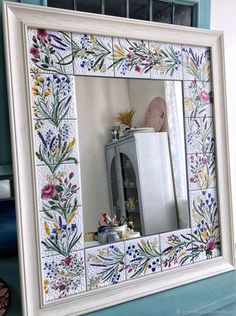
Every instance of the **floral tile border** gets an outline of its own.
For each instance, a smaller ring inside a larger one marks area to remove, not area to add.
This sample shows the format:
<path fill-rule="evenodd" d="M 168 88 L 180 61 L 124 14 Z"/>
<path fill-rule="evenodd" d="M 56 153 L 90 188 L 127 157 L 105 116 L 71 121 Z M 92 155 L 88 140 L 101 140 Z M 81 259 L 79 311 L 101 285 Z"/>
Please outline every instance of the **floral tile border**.
<path fill-rule="evenodd" d="M 151 79 L 162 79 L 169 80 L 167 79 L 182 80 L 183 78 L 181 49 L 181 45 L 168 44 L 164 44 L 155 42 L 150 42 L 150 47 Z"/>
<path fill-rule="evenodd" d="M 189 186 L 189 190 L 202 190 L 216 187 L 216 169 L 215 154 L 213 153 L 207 153 L 205 154 L 193 154 L 187 155 L 188 180 Z"/>
<path fill-rule="evenodd" d="M 208 81 L 212 80 L 211 79 L 211 66 L 210 62 L 211 58 L 211 53 L 209 48 L 207 47 L 182 46 L 183 66 L 183 72 L 184 80 Z"/>
<path fill-rule="evenodd" d="M 217 223 L 210 227 L 204 223 L 192 228 L 192 260 L 195 262 L 211 259 L 220 256 L 221 253 L 220 248 L 220 232 L 219 227 Z"/>
<path fill-rule="evenodd" d="M 184 101 L 184 107 L 185 117 L 191 117 L 189 118 L 198 117 L 212 117 L 213 115 L 212 109 L 213 105 L 212 88 L 212 83 L 210 82 L 191 80 L 193 81 L 184 81 L 183 83 Z"/>
<path fill-rule="evenodd" d="M 42 257 L 60 254 L 65 257 L 68 257 L 73 251 L 85 248 L 84 247 L 83 236 L 83 224 L 81 220 L 82 216 L 82 207 L 76 207 L 78 208 L 58 210 L 60 209 L 44 212 L 40 212 L 40 221 L 41 253 Z"/>
<path fill-rule="evenodd" d="M 77 294 L 86 291 L 85 272 L 84 251 L 77 251 L 66 257 L 60 256 L 50 256 L 42 259 L 42 281 L 43 293 L 44 301 L 46 302 Z"/>
<path fill-rule="evenodd" d="M 125 246 L 126 270 L 127 280 L 136 278 L 142 276 L 147 276 L 145 275 L 156 273 L 161 271 L 161 255 L 159 241 L 159 235 L 150 236 L 131 240 L 125 240 Z"/>
<path fill-rule="evenodd" d="M 118 243 L 97 247 L 85 249 L 86 263 L 87 290 L 92 290 L 101 287 L 116 284 L 126 280 L 126 274 L 125 255 L 124 242 L 118 242 Z"/>
<path fill-rule="evenodd" d="M 217 192 L 216 188 L 212 188 L 214 189 L 210 189 L 199 191 L 190 191 L 189 193 L 189 197 L 191 217 L 191 227 L 201 227 L 202 225 L 206 225 L 210 227 L 217 225 L 219 221 L 218 216 L 218 209 Z"/>
<path fill-rule="evenodd" d="M 62 164 L 53 175 L 46 165 L 37 166 L 36 170 L 37 184 L 38 206 L 38 210 L 40 211 L 44 210 L 45 211 L 58 208 L 63 209 L 72 209 L 82 205 L 81 186 L 80 169 L 77 165 L 73 164 Z"/>
<path fill-rule="evenodd" d="M 200 153 L 204 154 L 209 153 L 214 153 L 215 151 L 215 141 L 213 123 L 214 125 L 213 119 L 205 116 L 204 117 L 196 118 L 186 118 L 185 121 L 185 135 L 187 154 L 195 153 Z"/>
<path fill-rule="evenodd" d="M 75 104 L 74 93 L 74 77 L 66 75 L 50 74 L 45 74 L 31 73 L 32 106 L 34 125 L 35 130 L 39 130 L 42 126 L 45 120 L 48 120 L 51 125 L 57 128 L 60 124 L 62 120 L 67 119 L 77 119 Z"/>
<path fill-rule="evenodd" d="M 168 270 L 168 269 L 188 264 L 192 262 L 192 244 L 191 229 L 178 230 L 166 233 L 160 235 L 160 242 L 162 257 L 161 255 L 162 263 L 162 270 Z"/>
<path fill-rule="evenodd" d="M 66 74 L 73 74 L 72 60 L 71 38 L 71 34 L 66 32 L 59 32 L 51 31 L 43 29 L 34 29 L 28 28 L 28 60 L 30 71 L 38 73 L 39 72 L 53 73 Z"/>
<path fill-rule="evenodd" d="M 34 132 L 35 148 L 35 152 L 37 160 L 36 163 L 38 165 L 45 164 L 52 173 L 55 173 L 58 168 L 64 163 L 73 163 L 78 164 L 79 160 L 78 135 L 77 120 L 63 120 L 58 127 L 52 125 L 49 120 L 44 120 L 41 128 Z"/>
<path fill-rule="evenodd" d="M 150 59 L 149 44 L 147 41 L 135 40 L 119 38 L 113 38 L 113 65 L 115 73 L 115 77 L 123 77 L 146 78 L 150 78 Z"/>
<path fill-rule="evenodd" d="M 206 47 L 190 47 L 173 44 L 72 33 L 57 32 L 45 30 L 29 29 L 27 37 L 28 41 L 28 60 L 31 77 L 31 99 L 36 149 L 36 155 L 41 165 L 36 167 L 38 206 L 41 228 L 40 236 L 43 242 L 55 240 L 63 245 L 63 233 L 79 237 L 81 231 L 81 236 L 69 250 L 64 246 L 64 251 L 46 249 L 42 243 L 42 263 L 44 302 L 80 293 L 86 290 L 85 282 L 88 290 L 119 283 L 123 281 L 151 274 L 197 261 L 209 259 L 219 255 L 220 241 L 219 234 L 214 149 L 213 120 L 210 59 L 210 50 Z M 82 200 L 81 196 L 78 141 L 76 108 L 74 94 L 74 79 L 71 75 L 77 75 L 176 80 L 182 80 L 184 92 L 185 137 L 188 141 L 192 132 L 192 142 L 187 147 L 187 164 L 192 228 L 120 242 L 114 244 L 85 249 L 85 253 L 79 249 L 83 247 Z M 65 159 L 57 165 L 57 161 L 51 161 L 52 156 L 58 157 L 65 154 Z M 67 124 L 72 128 L 64 135 L 67 129 L 63 124 Z M 48 159 L 40 159 L 40 153 L 45 158 L 49 154 Z M 85 263 L 87 274 L 85 281 Z M 46 135 L 50 129 L 52 133 Z"/>
<path fill-rule="evenodd" d="M 74 60 L 73 67 L 74 65 L 74 75 L 84 75 L 107 76 L 114 76 L 113 62 L 112 47 L 112 37 L 97 36 L 85 34 L 72 33 L 72 52 Z"/>

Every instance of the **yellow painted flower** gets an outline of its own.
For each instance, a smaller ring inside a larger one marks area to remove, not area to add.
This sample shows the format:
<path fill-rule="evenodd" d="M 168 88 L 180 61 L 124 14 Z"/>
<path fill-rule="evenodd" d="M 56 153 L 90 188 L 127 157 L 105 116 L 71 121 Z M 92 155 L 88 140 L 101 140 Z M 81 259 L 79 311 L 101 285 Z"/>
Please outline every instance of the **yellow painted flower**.
<path fill-rule="evenodd" d="M 51 94 L 50 90 L 46 91 L 44 93 L 45 96 L 49 96 Z"/>
<path fill-rule="evenodd" d="M 46 278 L 43 282 L 44 285 L 47 285 L 48 284 L 48 280 Z"/>
<path fill-rule="evenodd" d="M 58 146 L 56 146 L 55 150 L 55 154 L 57 157 L 59 153 L 59 149 Z"/>
<path fill-rule="evenodd" d="M 67 221 L 67 224 L 70 224 L 74 217 L 75 217 L 76 213 L 77 212 L 72 212 Z"/>
<path fill-rule="evenodd" d="M 59 228 L 59 225 L 55 223 L 52 225 L 56 228 Z"/>
<path fill-rule="evenodd" d="M 36 80 L 34 83 L 34 86 L 38 86 L 39 84 L 40 83 Z"/>
<path fill-rule="evenodd" d="M 208 236 L 208 234 L 205 230 L 204 233 L 203 231 L 201 235 L 202 237 L 202 238 L 206 239 Z"/>
<path fill-rule="evenodd" d="M 50 230 L 48 225 L 46 221 L 44 223 L 44 228 L 47 235 L 50 236 L 51 234 L 50 235 Z"/>
<path fill-rule="evenodd" d="M 44 77 L 39 77 L 36 79 L 40 82 L 44 82 L 45 78 L 44 80 Z"/>
<path fill-rule="evenodd" d="M 32 87 L 33 92 L 34 91 L 37 91 L 37 88 L 36 87 Z"/>
<path fill-rule="evenodd" d="M 186 98 L 184 102 L 184 104 L 187 110 L 189 111 L 193 110 L 193 106 L 194 104 L 191 98 Z"/>
<path fill-rule="evenodd" d="M 34 93 L 33 91 L 33 95 L 36 96 L 39 94 L 35 91 Z"/>
<path fill-rule="evenodd" d="M 76 142 L 75 136 L 69 144 L 67 148 L 67 152 L 69 152 L 74 146 Z"/>

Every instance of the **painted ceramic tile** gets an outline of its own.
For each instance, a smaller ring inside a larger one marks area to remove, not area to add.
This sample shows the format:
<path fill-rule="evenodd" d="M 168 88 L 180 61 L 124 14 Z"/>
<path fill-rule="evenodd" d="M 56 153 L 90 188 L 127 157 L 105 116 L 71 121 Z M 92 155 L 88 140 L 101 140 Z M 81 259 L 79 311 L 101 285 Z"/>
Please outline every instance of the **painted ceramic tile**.
<path fill-rule="evenodd" d="M 91 290 L 97 288 L 105 286 L 119 283 L 125 280 L 126 276 L 125 269 L 125 256 L 124 245 L 123 241 L 118 243 L 112 244 L 109 245 L 85 249 L 86 259 L 86 268 L 87 286 L 87 290 Z"/>
<path fill-rule="evenodd" d="M 29 66 L 31 72 L 46 72 L 64 74 L 72 74 L 73 72 L 72 62 L 71 39 L 71 34 L 64 32 L 56 32 L 43 29 L 32 29 L 28 28 L 28 36 Z"/>
<path fill-rule="evenodd" d="M 185 117 L 202 117 L 206 116 L 208 117 L 212 117 L 212 104 L 213 100 L 212 95 L 212 86 L 211 82 L 201 82 L 194 80 L 192 81 L 185 81 L 183 82 L 184 86 L 184 103 Z"/>
<path fill-rule="evenodd" d="M 129 240 L 125 241 L 126 267 L 127 279 L 135 278 L 140 276 L 144 276 L 150 274 L 161 271 L 161 256 L 159 246 L 159 234 L 154 236 L 150 236 L 138 239 Z"/>
<path fill-rule="evenodd" d="M 191 229 L 186 229 L 184 230 L 180 230 L 172 232 L 165 233 L 160 235 L 160 240 L 162 256 L 162 270 L 166 270 L 172 268 L 184 265 L 190 263 L 192 258 L 191 255 Z"/>
<path fill-rule="evenodd" d="M 136 40 L 125 39 L 113 38 L 113 57 L 114 61 L 113 65 L 115 70 L 115 77 L 125 77 L 146 78 L 150 78 L 150 72 L 152 60 L 150 59 L 151 55 L 148 45 L 148 42 L 144 41 Z"/>
<path fill-rule="evenodd" d="M 205 223 L 206 224 L 210 227 L 216 225 L 218 222 L 218 212 L 217 197 L 217 193 L 216 189 L 207 189 L 209 190 L 197 191 L 191 191 L 189 192 L 189 196 L 191 215 L 191 227 L 199 227 Z"/>
<path fill-rule="evenodd" d="M 201 153 L 205 154 L 207 153 L 214 152 L 215 146 L 215 142 L 213 126 L 213 119 L 205 116 L 204 117 L 198 118 L 186 118 L 185 121 L 185 130 L 186 128 L 185 135 L 186 139 L 187 151 L 188 154 L 193 153 Z"/>
<path fill-rule="evenodd" d="M 63 120 L 58 128 L 52 125 L 48 120 L 44 120 L 43 126 L 34 133 L 35 139 L 35 149 L 37 160 L 37 165 L 43 164 L 47 165 L 48 169 L 54 174 L 61 164 L 66 163 L 78 163 L 78 143 L 77 120 Z"/>
<path fill-rule="evenodd" d="M 61 209 L 58 207 L 54 206 L 51 211 L 47 210 L 40 212 L 41 241 L 42 257 L 50 255 L 57 255 L 59 254 L 68 257 L 72 251 L 78 250 L 83 248 L 82 208 L 81 207 Z"/>
<path fill-rule="evenodd" d="M 197 47 L 191 46 L 193 47 L 182 47 L 183 63 L 183 70 L 184 80 L 210 81 L 211 79 L 211 59 L 210 48 L 206 47 Z"/>
<path fill-rule="evenodd" d="M 38 74 L 32 73 L 31 75 L 32 81 L 31 86 L 33 97 L 33 117 L 35 124 L 35 130 L 40 129 L 43 123 L 46 118 L 50 123 L 57 128 L 63 119 L 72 118 L 76 118 L 75 106 L 74 93 L 74 86 L 73 77 L 69 76 L 63 76 L 55 74 L 53 75 L 47 74 Z"/>
<path fill-rule="evenodd" d="M 112 54 L 112 38 L 92 35 L 73 33 L 72 36 L 72 47 L 74 62 L 74 75 L 86 75 L 109 76 L 114 76 L 114 71 L 112 65 L 113 61 Z"/>
<path fill-rule="evenodd" d="M 63 212 L 69 213 L 71 210 L 76 209 L 82 204 L 81 191 L 81 185 L 80 170 L 78 166 L 74 164 L 62 164 L 53 175 L 46 165 L 36 167 L 37 186 L 38 206 L 38 210 L 46 212 L 53 210 L 63 210 Z"/>
<path fill-rule="evenodd" d="M 56 256 L 51 256 L 47 257 L 42 260 L 42 282 L 44 298 L 44 302 L 46 302 L 77 294 L 86 291 L 85 278 L 85 274 L 84 251 L 77 251 L 79 252 L 74 252 L 70 255 L 66 257 L 60 255 Z"/>
<path fill-rule="evenodd" d="M 151 71 L 151 78 L 160 79 L 175 79 L 182 80 L 183 76 L 182 64 L 181 47 L 180 45 L 164 44 L 154 42 L 150 42 L 150 57 L 151 63 L 150 67 Z"/>
<path fill-rule="evenodd" d="M 212 153 L 208 153 L 206 154 L 195 154 L 187 155 L 188 175 L 189 189 L 192 190 L 201 190 L 216 187 L 216 170 L 215 155 Z"/>
<path fill-rule="evenodd" d="M 193 228 L 192 229 L 192 242 L 193 240 L 192 247 L 192 257 L 194 262 L 205 260 L 220 256 L 220 233 L 219 228 L 217 223 L 211 226 L 209 226 L 204 222 Z"/>

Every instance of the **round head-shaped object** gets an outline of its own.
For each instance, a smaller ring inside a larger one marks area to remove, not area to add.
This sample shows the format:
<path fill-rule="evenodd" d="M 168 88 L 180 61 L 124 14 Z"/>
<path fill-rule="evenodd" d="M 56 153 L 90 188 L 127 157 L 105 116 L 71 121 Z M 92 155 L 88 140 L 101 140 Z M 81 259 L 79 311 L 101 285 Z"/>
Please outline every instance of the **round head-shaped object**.
<path fill-rule="evenodd" d="M 165 119 L 166 115 L 166 104 L 164 99 L 160 97 L 156 97 L 150 102 L 147 108 L 145 119 L 145 127 L 152 127 L 154 128 L 156 132 L 159 132 L 160 131 Z"/>

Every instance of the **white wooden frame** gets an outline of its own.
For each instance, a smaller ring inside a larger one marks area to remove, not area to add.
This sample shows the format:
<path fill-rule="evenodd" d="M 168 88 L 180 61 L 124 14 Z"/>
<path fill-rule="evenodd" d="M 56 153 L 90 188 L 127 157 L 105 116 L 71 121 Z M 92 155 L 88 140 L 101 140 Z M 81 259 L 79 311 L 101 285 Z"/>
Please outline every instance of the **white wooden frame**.
<path fill-rule="evenodd" d="M 8 93 L 10 114 L 12 149 L 14 172 L 19 256 L 23 315 L 49 315 L 57 313 L 59 315 L 77 315 L 103 308 L 198 280 L 229 271 L 234 269 L 234 258 L 233 225 L 231 206 L 230 175 L 228 148 L 227 113 L 226 108 L 224 66 L 223 36 L 221 32 L 174 26 L 169 25 L 75 12 L 4 2 L 4 9 L 5 45 L 8 85 Z M 40 272 L 39 263 L 39 243 L 36 234 L 37 219 L 35 215 L 35 179 L 31 120 L 25 104 L 30 104 L 30 93 L 29 89 L 26 54 L 26 27 L 49 29 L 117 37 L 137 38 L 165 43 L 171 43 L 211 47 L 212 57 L 212 71 L 214 94 L 214 119 L 217 144 L 217 162 L 218 188 L 220 212 L 220 226 L 222 250 L 222 256 L 213 259 L 165 271 L 161 273 L 127 281 L 113 286 L 90 291 L 42 306 L 41 297 L 41 287 L 38 276 Z"/>

